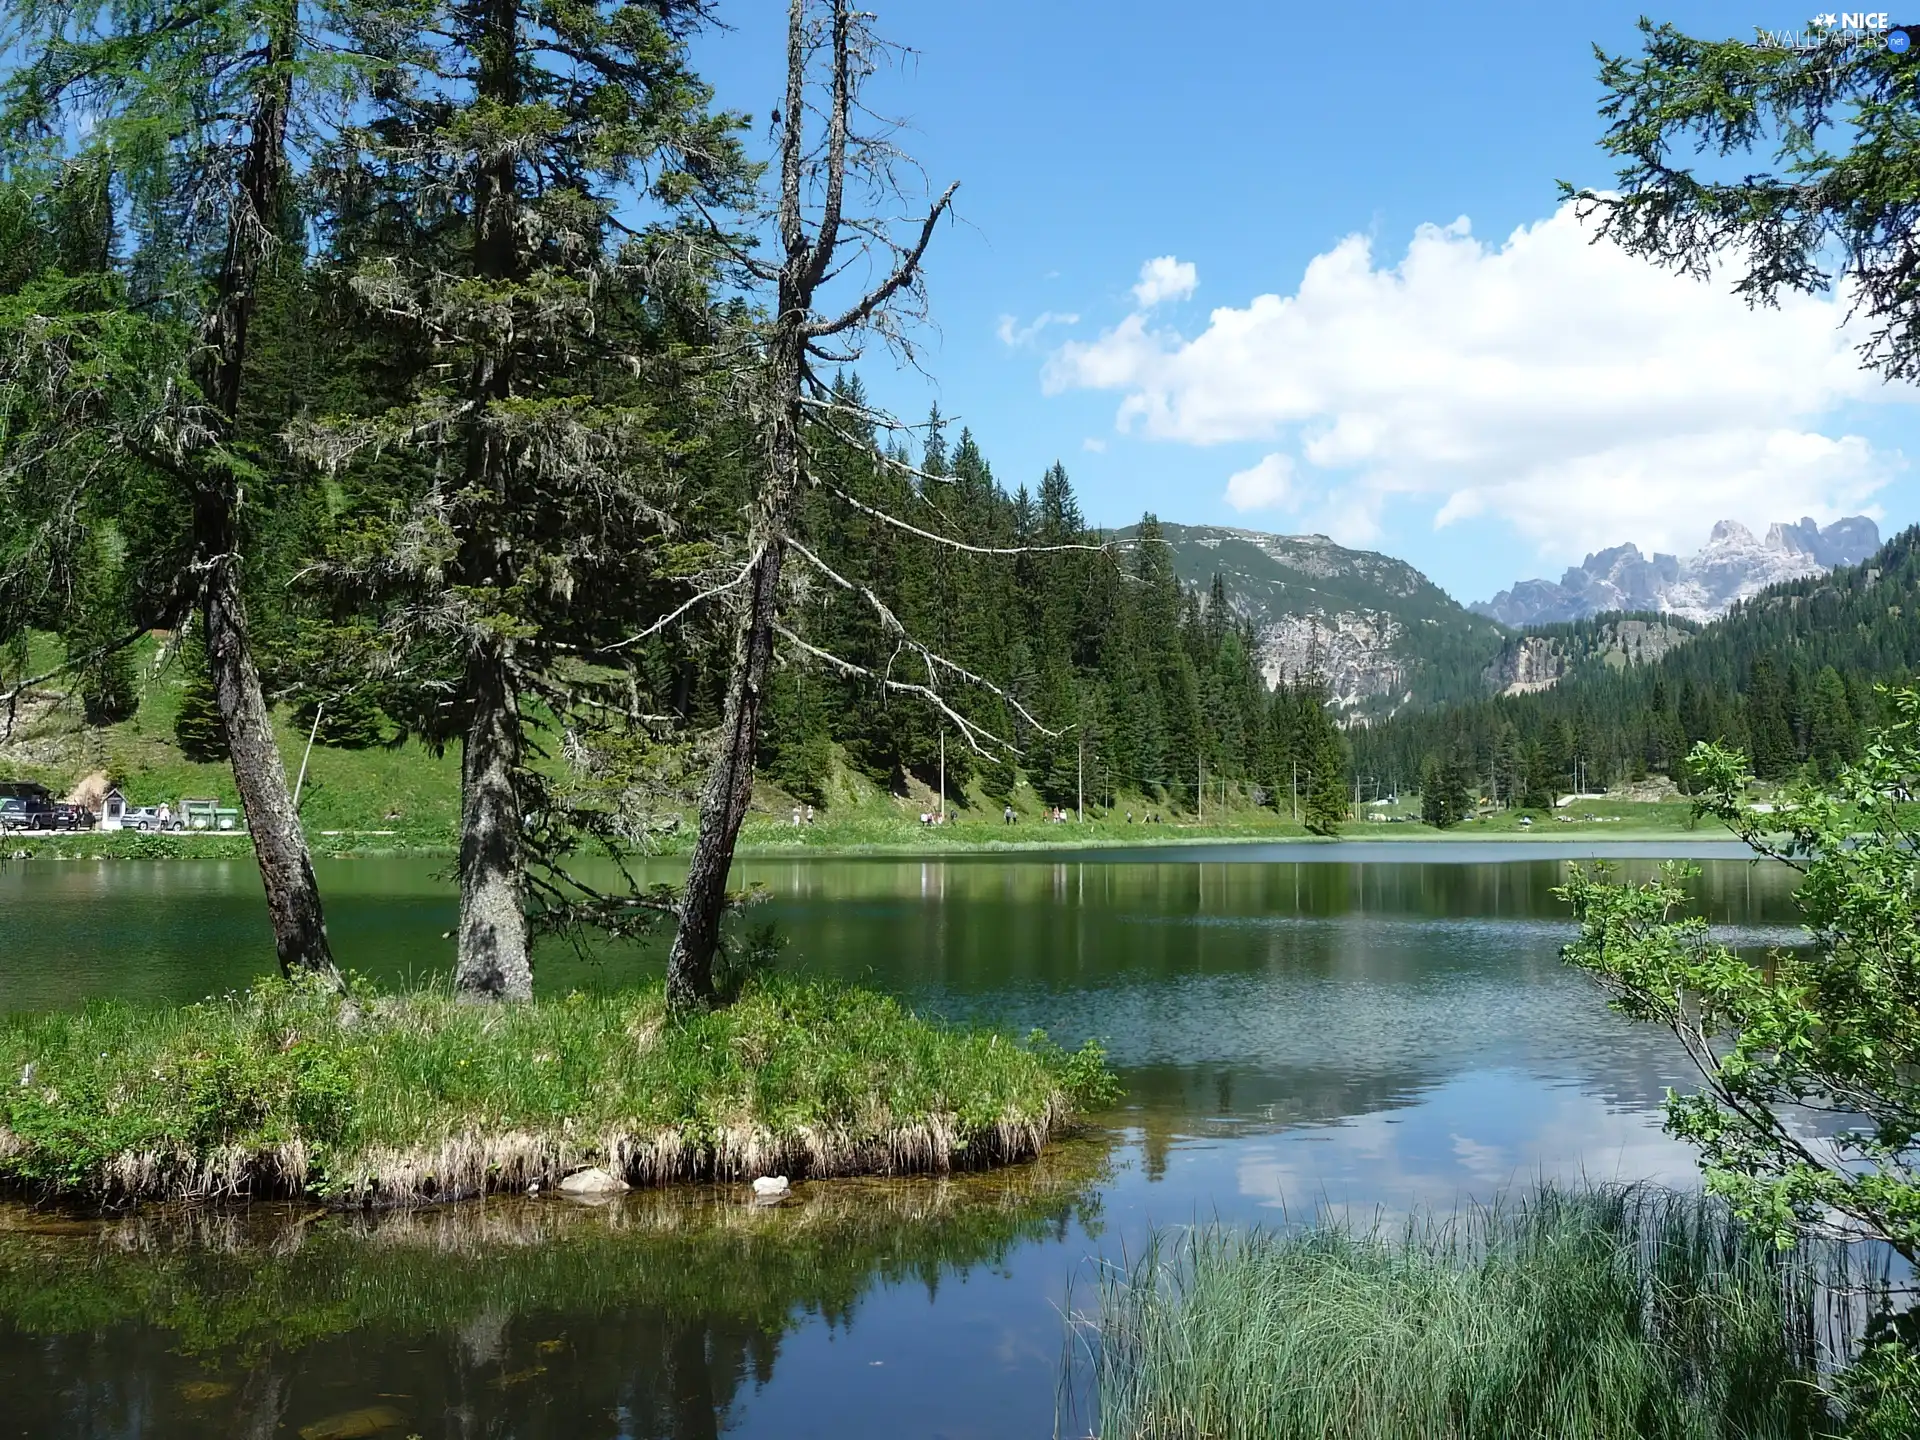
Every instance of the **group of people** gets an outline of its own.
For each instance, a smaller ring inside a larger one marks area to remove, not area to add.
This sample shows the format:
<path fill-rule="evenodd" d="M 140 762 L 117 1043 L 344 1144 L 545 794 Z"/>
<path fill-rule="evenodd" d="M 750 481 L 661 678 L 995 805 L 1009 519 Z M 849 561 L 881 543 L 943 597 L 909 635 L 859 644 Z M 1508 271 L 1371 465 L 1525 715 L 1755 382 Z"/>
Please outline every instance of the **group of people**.
<path fill-rule="evenodd" d="M 794 827 L 799 827 L 803 824 L 811 826 L 814 822 L 814 807 L 810 804 L 803 806 L 795 804 L 791 813 L 791 822 Z"/>
<path fill-rule="evenodd" d="M 1069 813 L 1060 807 L 1050 807 L 1046 813 L 1045 819 L 1050 823 L 1065 823 L 1069 818 Z M 1016 821 L 1016 812 L 1010 803 L 1003 808 L 1003 820 L 1006 825 L 1013 825 Z"/>

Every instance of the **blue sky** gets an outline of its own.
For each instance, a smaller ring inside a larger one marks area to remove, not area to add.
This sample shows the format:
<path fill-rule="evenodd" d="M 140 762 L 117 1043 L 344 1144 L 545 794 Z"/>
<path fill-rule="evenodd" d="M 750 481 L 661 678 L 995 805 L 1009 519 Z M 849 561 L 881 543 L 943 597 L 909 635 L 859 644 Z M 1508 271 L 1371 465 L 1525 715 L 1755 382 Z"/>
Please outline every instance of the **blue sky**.
<path fill-rule="evenodd" d="M 922 333 L 924 377 L 875 354 L 861 368 L 872 392 L 915 419 L 933 402 L 969 426 L 1009 488 L 1063 460 L 1092 519 L 1119 525 L 1152 508 L 1165 519 L 1325 534 L 1405 557 L 1466 601 L 1626 539 L 1688 554 L 1722 515 L 1748 523 L 1868 511 L 1890 532 L 1920 511 L 1902 451 L 1913 423 L 1912 396 L 1857 375 L 1831 301 L 1805 301 L 1757 316 L 1724 295 L 1594 250 L 1557 203 L 1555 180 L 1605 185 L 1591 45 L 1633 48 L 1636 4 L 1381 4 L 1368 8 L 1220 2 L 1191 8 L 1091 0 L 903 0 L 880 10 L 882 32 L 919 52 L 872 91 L 935 183 L 960 180 L 960 224 L 942 229 L 929 259 L 933 327 Z M 696 61 L 725 104 L 753 112 L 759 133 L 780 91 L 782 4 L 723 5 L 731 31 L 701 40 Z M 1805 5 L 1672 4 L 1656 14 L 1696 33 L 1732 36 L 1805 25 Z"/>

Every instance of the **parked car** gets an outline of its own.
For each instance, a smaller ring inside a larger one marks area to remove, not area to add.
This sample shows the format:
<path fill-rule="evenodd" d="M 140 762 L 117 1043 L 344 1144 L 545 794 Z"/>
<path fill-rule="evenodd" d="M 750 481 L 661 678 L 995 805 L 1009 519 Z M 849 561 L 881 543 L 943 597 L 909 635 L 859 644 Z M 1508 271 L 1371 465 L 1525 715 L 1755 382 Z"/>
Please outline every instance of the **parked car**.
<path fill-rule="evenodd" d="M 183 828 L 181 821 L 174 817 L 170 807 L 130 807 L 123 813 L 122 828 L 140 831 L 152 831 L 175 830 Z"/>
<path fill-rule="evenodd" d="M 92 811 L 83 806 L 63 803 L 57 803 L 53 806 L 55 829 L 75 831 L 82 830 L 91 830 L 96 825 L 96 817 Z"/>
<path fill-rule="evenodd" d="M 57 828 L 54 804 L 39 796 L 27 795 L 0 798 L 0 830 L 15 830 L 50 831 Z"/>

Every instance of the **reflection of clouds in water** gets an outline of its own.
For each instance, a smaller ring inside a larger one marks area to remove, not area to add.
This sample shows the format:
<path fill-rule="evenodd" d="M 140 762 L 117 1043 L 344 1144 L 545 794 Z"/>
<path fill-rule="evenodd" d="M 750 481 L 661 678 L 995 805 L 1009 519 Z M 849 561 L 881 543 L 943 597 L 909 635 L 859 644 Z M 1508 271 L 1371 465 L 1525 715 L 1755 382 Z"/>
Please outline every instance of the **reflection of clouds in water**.
<path fill-rule="evenodd" d="M 1698 1183 L 1692 1149 L 1662 1133 L 1658 1114 L 1622 1110 L 1581 1089 L 1549 1085 L 1509 1072 L 1487 1071 L 1455 1076 L 1407 1109 L 1356 1116 L 1339 1123 L 1237 1143 L 1234 1165 L 1238 1194 L 1258 1206 L 1305 1217 L 1321 1204 L 1402 1214 L 1425 1209 L 1448 1210 L 1468 1201 L 1483 1203 L 1539 1183 L 1654 1181 L 1677 1186 Z"/>
<path fill-rule="evenodd" d="M 1060 1040 L 1101 1037 L 1117 1067 L 1228 1067 L 1251 1076 L 1297 1076 L 1302 1072 L 1352 1077 L 1377 1090 L 1384 1077 L 1410 1087 L 1434 1083 L 1459 1070 L 1494 1065 L 1545 1072 L 1605 1089 L 1621 1087 L 1637 1101 L 1690 1072 L 1684 1056 L 1665 1031 L 1628 1021 L 1608 1010 L 1605 997 L 1588 979 L 1546 956 L 1523 974 L 1506 965 L 1482 973 L 1410 965 L 1392 976 L 1318 975 L 1286 970 L 1250 975 L 1197 975 L 1118 988 L 1032 996 L 1029 1004 L 995 1007 L 1003 1023 L 1044 1026 Z"/>

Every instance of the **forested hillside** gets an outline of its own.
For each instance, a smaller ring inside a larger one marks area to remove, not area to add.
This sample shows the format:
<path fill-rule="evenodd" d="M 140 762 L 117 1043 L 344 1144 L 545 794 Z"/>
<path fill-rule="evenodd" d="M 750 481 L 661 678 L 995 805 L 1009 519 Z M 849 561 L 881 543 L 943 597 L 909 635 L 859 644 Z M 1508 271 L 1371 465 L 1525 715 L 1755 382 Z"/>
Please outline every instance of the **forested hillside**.
<path fill-rule="evenodd" d="M 1296 777 L 1325 776 L 1323 809 L 1347 783 L 1343 741 L 1325 711 L 1325 691 L 1317 676 L 1298 676 L 1270 692 L 1259 674 L 1255 631 L 1214 592 L 1180 584 L 1159 524 L 1150 516 L 1123 542 L 1105 542 L 1086 524 L 1063 467 L 1051 466 L 1034 490 L 1002 487 L 970 432 L 948 447 L 937 415 L 929 424 L 918 478 L 897 467 L 880 467 L 882 506 L 937 516 L 944 532 L 981 549 L 1027 549 L 1015 556 L 972 553 L 926 544 L 860 512 L 836 518 L 823 500 L 819 520 L 829 564 L 856 583 L 899 598 L 893 606 L 903 627 L 937 651 L 1006 692 L 981 691 L 970 713 L 993 735 L 1010 739 L 1018 750 L 970 747 L 936 709 L 914 698 L 879 695 L 859 677 L 795 664 L 781 668 L 772 699 L 763 763 L 766 772 L 797 796 L 813 798 L 828 768 L 828 744 L 837 744 L 872 780 L 897 786 L 909 772 L 931 782 L 939 763 L 942 727 L 949 781 L 977 778 L 987 796 L 1004 797 L 1021 771 L 1048 800 L 1070 806 L 1083 780 L 1089 798 L 1131 793 L 1191 806 L 1201 784 L 1236 783 L 1291 805 Z M 831 587 L 816 587 L 805 608 L 808 640 L 877 672 L 894 662 L 899 643 L 875 611 L 845 604 Z M 870 455 L 841 443 L 831 464 L 874 469 Z"/>
<path fill-rule="evenodd" d="M 1771 587 L 1650 663 L 1607 662 L 1603 648 L 1552 688 L 1410 715 L 1353 735 L 1362 777 L 1416 775 L 1431 758 L 1471 774 L 1483 795 L 1507 804 L 1545 805 L 1581 777 L 1587 789 L 1651 775 L 1680 776 L 1682 756 L 1700 739 L 1724 740 L 1749 752 L 1760 777 L 1778 780 L 1809 764 L 1827 773 L 1856 754 L 1862 729 L 1885 717 L 1875 684 L 1909 680 L 1920 665 L 1920 527 L 1895 536 L 1865 563 Z M 1619 623 L 1614 616 L 1544 630 L 1573 641 Z"/>
<path fill-rule="evenodd" d="M 1162 531 L 1171 546 L 1176 573 L 1188 584 L 1204 588 L 1218 575 L 1232 610 L 1253 622 L 1261 668 L 1270 681 L 1307 674 L 1323 676 L 1335 701 L 1352 717 L 1379 717 L 1403 708 L 1478 698 L 1484 691 L 1483 671 L 1508 633 L 1498 622 L 1468 612 L 1412 565 L 1378 552 L 1349 549 L 1319 535 L 1289 536 L 1223 527 L 1165 524 Z"/>

